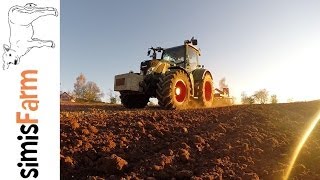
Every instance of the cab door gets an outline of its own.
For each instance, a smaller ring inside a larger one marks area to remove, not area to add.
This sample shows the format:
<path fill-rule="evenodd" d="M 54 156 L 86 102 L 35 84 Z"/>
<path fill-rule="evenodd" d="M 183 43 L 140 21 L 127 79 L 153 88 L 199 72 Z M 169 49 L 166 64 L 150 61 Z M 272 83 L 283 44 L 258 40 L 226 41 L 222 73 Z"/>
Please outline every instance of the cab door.
<path fill-rule="evenodd" d="M 187 44 L 186 53 L 186 68 L 188 72 L 190 72 L 198 68 L 198 63 L 199 65 L 198 60 L 199 54 L 197 50 L 192 47 L 188 45 Z"/>

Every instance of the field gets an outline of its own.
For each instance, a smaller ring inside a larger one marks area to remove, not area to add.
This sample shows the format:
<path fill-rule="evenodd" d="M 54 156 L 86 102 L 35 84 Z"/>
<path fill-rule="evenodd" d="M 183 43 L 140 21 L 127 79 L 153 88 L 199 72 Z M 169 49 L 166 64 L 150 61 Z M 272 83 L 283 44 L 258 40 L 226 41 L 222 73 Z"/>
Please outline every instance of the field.
<path fill-rule="evenodd" d="M 266 105 L 243 105 L 205 109 L 195 109 L 174 111 L 170 110 L 164 110 L 158 107 L 151 107 L 140 110 L 129 110 L 117 105 L 95 104 L 61 104 L 61 153 L 61 179 L 150 179 L 246 179 L 282 179 L 289 164 L 292 154 L 300 139 L 313 117 L 320 109 L 320 101 Z M 320 125 L 318 124 L 304 146 L 292 171 L 291 179 L 320 179 Z"/>

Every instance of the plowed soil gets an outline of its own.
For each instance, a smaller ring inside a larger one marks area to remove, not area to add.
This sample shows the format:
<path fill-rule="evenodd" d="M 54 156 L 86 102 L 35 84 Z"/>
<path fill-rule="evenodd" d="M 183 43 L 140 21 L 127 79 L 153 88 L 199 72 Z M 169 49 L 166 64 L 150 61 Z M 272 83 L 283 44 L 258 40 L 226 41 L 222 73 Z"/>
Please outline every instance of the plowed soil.
<path fill-rule="evenodd" d="M 283 104 L 253 105 L 244 105 L 216 108 L 183 110 L 175 111 L 162 109 L 158 107 L 151 107 L 143 109 L 128 110 L 120 106 L 114 106 L 103 104 L 61 104 L 61 179 L 169 179 L 282 179 L 289 164 L 291 156 L 302 135 L 310 123 L 313 117 L 320 109 L 320 101 Z M 292 172 L 291 179 L 320 179 L 320 125 L 318 124 L 305 144 Z"/>

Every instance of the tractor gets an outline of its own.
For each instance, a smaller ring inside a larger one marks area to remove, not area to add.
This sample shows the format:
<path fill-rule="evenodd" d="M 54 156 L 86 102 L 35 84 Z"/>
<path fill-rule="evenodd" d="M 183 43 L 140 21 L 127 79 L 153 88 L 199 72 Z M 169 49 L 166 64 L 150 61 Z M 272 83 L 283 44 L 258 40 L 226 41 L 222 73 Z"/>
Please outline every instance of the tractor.
<path fill-rule="evenodd" d="M 202 107 L 211 107 L 216 96 L 217 97 L 225 97 L 229 96 L 229 92 L 228 88 L 223 88 L 223 90 L 215 89 L 214 90 L 212 73 L 210 71 L 204 68 L 204 66 L 199 64 L 200 49 L 196 47 L 198 43 L 196 39 L 192 38 L 191 40 L 185 40 L 183 45 L 170 48 L 152 47 L 148 49 L 148 56 L 152 59 L 148 60 L 142 61 L 140 67 L 140 73 L 131 72 L 115 76 L 114 86 L 114 90 L 120 92 L 121 103 L 127 108 L 144 108 L 148 103 L 150 98 L 157 98 L 159 105 L 167 109 L 185 109 L 191 107 L 191 101 L 194 101 Z M 219 91 L 215 94 L 215 90 Z M 159 59 L 156 58 L 160 55 Z"/>

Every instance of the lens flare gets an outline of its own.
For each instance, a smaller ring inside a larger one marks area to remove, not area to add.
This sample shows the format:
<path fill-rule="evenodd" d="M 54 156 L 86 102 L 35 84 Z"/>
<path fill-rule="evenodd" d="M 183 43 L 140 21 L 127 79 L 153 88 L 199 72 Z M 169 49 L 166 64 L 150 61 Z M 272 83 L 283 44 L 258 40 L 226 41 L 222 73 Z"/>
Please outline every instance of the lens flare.
<path fill-rule="evenodd" d="M 180 95 L 181 91 L 181 89 L 180 88 L 176 88 L 175 93 L 177 94 L 175 95 Z"/>
<path fill-rule="evenodd" d="M 284 180 L 288 180 L 288 178 L 289 178 L 294 165 L 299 154 L 303 146 L 308 138 L 319 121 L 320 119 L 320 109 L 319 111 L 315 117 L 311 122 L 311 123 L 304 134 L 303 135 L 301 139 L 292 156 L 291 161 L 288 168 L 286 173 L 284 177 Z"/>

